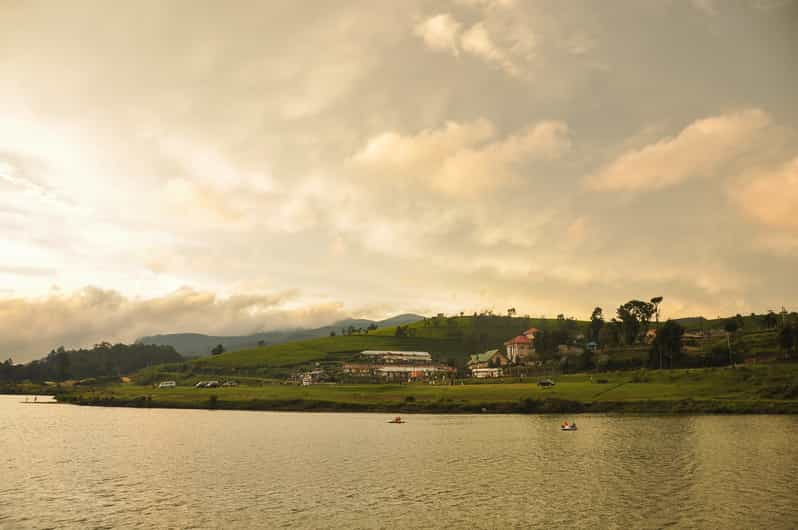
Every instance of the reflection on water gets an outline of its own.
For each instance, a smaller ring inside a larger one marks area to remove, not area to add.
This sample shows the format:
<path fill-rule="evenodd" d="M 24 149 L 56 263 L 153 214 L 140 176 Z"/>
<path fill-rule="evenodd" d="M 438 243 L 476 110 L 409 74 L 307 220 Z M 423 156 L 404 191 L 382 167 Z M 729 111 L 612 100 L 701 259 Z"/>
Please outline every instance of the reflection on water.
<path fill-rule="evenodd" d="M 652 417 L 636 416 L 580 416 L 578 432 L 560 432 L 558 416 L 412 415 L 404 425 L 387 425 L 384 415 L 121 409 L 24 404 L 19 396 L 0 396 L 0 528 L 76 527 L 213 528 L 281 527 L 432 528 L 436 527 L 525 528 L 536 526 L 571 528 L 793 528 L 798 525 L 798 427 L 793 417 L 739 416 Z"/>

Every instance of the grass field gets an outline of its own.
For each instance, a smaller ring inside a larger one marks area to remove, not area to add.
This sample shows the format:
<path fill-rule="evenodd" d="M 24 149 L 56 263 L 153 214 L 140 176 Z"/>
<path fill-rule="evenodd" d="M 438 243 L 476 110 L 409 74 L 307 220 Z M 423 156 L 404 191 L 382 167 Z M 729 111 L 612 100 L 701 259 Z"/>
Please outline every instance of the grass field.
<path fill-rule="evenodd" d="M 566 412 L 599 411 L 654 412 L 779 412 L 798 413 L 798 364 L 780 364 L 750 367 L 626 372 L 595 375 L 581 374 L 558 376 L 555 387 L 543 390 L 532 381 L 506 380 L 502 382 L 449 385 L 410 384 L 328 385 L 301 386 L 284 384 L 207 389 L 184 387 L 161 389 L 138 385 L 118 385 L 70 391 L 59 396 L 60 401 L 90 405 L 101 405 L 272 410 L 347 410 L 413 412 L 476 412 L 484 410 L 494 412 Z"/>

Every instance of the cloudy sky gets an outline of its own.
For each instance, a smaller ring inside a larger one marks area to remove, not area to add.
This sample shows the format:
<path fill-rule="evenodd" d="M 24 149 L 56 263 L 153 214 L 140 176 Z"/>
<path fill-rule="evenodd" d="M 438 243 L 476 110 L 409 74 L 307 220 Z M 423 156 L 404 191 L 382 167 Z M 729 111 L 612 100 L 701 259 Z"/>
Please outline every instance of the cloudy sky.
<path fill-rule="evenodd" d="M 611 309 L 627 299 L 664 295 L 667 316 L 707 315 L 796 307 L 798 285 L 798 0 L 700 1 L 525 2 L 508 0 L 283 2 L 116 2 L 0 0 L 0 358 L 33 359 L 57 345 L 76 346 L 161 332 L 245 333 L 294 325 L 317 325 L 348 315 L 379 317 L 406 311 L 428 313 L 517 308 L 520 314 L 587 316 L 596 304 Z"/>

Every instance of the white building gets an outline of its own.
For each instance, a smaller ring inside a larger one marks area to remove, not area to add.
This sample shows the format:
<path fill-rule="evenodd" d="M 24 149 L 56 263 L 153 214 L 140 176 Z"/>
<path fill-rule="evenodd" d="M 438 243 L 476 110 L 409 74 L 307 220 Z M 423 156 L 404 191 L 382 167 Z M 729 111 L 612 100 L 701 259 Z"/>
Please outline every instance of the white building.
<path fill-rule="evenodd" d="M 501 368 L 475 368 L 471 370 L 473 377 L 478 378 L 497 378 L 502 376 L 503 372 Z"/>
<path fill-rule="evenodd" d="M 361 356 L 369 358 L 376 362 L 392 363 L 403 362 L 432 363 L 431 353 L 427 352 L 407 351 L 391 351 L 369 350 L 361 351 Z"/>

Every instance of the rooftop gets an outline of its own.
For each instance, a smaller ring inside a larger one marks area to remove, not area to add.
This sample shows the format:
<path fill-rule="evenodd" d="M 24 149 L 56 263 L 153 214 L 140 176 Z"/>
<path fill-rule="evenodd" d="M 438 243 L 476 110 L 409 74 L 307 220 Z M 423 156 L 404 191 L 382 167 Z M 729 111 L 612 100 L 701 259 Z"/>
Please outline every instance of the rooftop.
<path fill-rule="evenodd" d="M 469 362 L 488 362 L 495 355 L 500 351 L 496 349 L 492 349 L 482 353 L 475 354 L 471 354 Z"/>
<path fill-rule="evenodd" d="M 393 351 L 371 350 L 365 350 L 361 352 L 361 355 L 368 356 L 386 356 L 390 355 L 401 356 L 409 358 L 430 358 L 431 356 L 430 352 L 410 351 Z"/>

